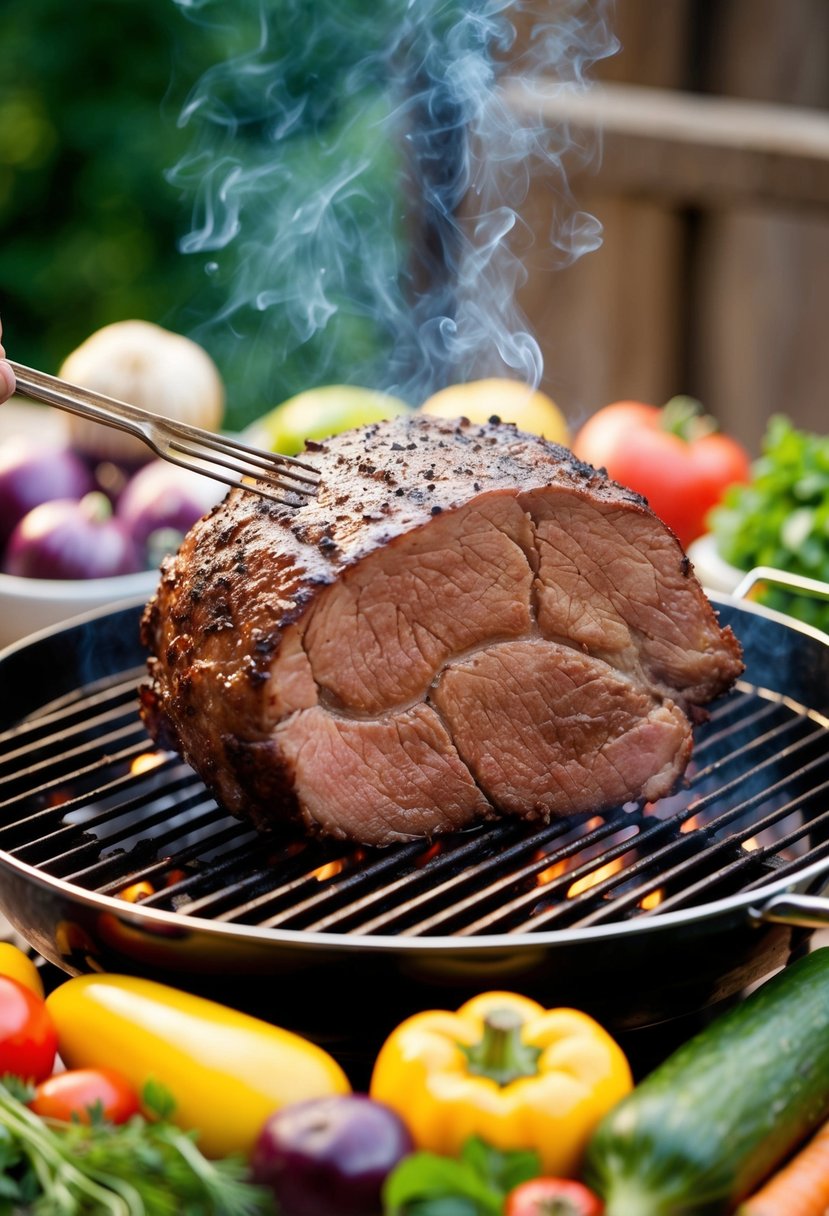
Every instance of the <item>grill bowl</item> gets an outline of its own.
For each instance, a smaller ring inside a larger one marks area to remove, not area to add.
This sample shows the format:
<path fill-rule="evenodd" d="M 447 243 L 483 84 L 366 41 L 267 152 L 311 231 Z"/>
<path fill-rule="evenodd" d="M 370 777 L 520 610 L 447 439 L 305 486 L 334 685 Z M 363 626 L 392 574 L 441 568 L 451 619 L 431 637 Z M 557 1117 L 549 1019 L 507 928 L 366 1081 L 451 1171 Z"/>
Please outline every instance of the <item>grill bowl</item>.
<path fill-rule="evenodd" d="M 138 719 L 135 692 L 144 659 L 137 637 L 141 603 L 85 617 L 10 648 L 0 655 L 2 816 L 0 820 L 0 909 L 38 952 L 70 973 L 100 969 L 136 973 L 176 984 L 272 1018 L 332 1047 L 382 1035 L 403 1015 L 434 1005 L 449 1007 L 486 988 L 514 988 L 548 1004 L 577 1004 L 616 1030 L 647 1026 L 727 999 L 780 965 L 809 942 L 809 925 L 779 924 L 764 913 L 779 893 L 818 891 L 829 869 L 829 638 L 758 606 L 712 596 L 724 624 L 731 624 L 746 650 L 746 677 L 700 729 L 686 787 L 654 806 L 629 806 L 573 823 L 536 827 L 508 821 L 462 833 L 430 846 L 420 842 L 369 851 L 281 836 L 261 837 L 216 806 L 195 774 L 177 758 L 158 754 Z"/>

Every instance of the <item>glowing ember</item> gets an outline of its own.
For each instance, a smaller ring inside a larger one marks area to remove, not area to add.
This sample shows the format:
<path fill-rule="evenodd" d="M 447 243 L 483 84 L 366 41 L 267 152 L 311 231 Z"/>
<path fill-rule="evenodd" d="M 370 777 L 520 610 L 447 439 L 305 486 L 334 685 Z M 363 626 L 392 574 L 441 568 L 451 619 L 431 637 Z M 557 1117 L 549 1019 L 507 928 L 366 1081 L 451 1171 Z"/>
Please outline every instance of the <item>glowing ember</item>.
<path fill-rule="evenodd" d="M 155 893 L 155 888 L 149 881 L 140 881 L 128 886 L 118 893 L 117 898 L 128 902 L 135 903 L 139 902 Z"/>
<path fill-rule="evenodd" d="M 541 886 L 547 885 L 567 872 L 568 866 L 565 861 L 559 861 L 540 872 L 536 878 L 536 885 Z"/>
<path fill-rule="evenodd" d="M 130 765 L 130 770 L 132 774 L 137 775 L 149 771 L 162 764 L 166 758 L 163 752 L 153 752 L 151 753 L 142 753 L 135 757 Z"/>
<path fill-rule="evenodd" d="M 659 906 L 664 901 L 664 891 L 661 887 L 643 896 L 639 903 L 639 907 L 644 911 L 649 911 Z"/>
<path fill-rule="evenodd" d="M 684 834 L 695 831 L 703 825 L 703 816 L 699 814 L 692 816 L 681 825 L 680 832 Z"/>
<path fill-rule="evenodd" d="M 416 864 L 419 868 L 424 866 L 442 851 L 442 846 L 440 842 L 433 842 L 417 859 Z"/>
<path fill-rule="evenodd" d="M 311 872 L 311 877 L 315 878 L 318 882 L 322 882 L 334 877 L 343 871 L 345 864 L 344 859 L 336 859 L 324 864 Z"/>
<path fill-rule="evenodd" d="M 600 866 L 594 871 L 577 880 L 568 889 L 566 894 L 568 899 L 573 899 L 621 871 L 624 865 L 624 860 L 620 856 Z"/>

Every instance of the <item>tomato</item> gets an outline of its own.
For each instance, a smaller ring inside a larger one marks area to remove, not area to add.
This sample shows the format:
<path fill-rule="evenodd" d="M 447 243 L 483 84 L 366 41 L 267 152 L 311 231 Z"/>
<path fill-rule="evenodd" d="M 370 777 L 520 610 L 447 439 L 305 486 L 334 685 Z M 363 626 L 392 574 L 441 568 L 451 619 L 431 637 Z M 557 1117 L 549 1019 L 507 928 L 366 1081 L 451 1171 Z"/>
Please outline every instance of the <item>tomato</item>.
<path fill-rule="evenodd" d="M 602 1216 L 604 1205 L 597 1195 L 579 1182 L 561 1178 L 537 1177 L 523 1183 L 514 1188 L 507 1197 L 504 1216 Z"/>
<path fill-rule="evenodd" d="M 678 397 L 661 408 L 634 401 L 617 401 L 597 411 L 578 432 L 573 443 L 574 455 L 598 468 L 604 467 L 611 478 L 644 496 L 654 512 L 671 528 L 685 547 L 706 531 L 706 515 L 719 502 L 727 485 L 750 480 L 751 468 L 749 454 L 733 437 L 714 431 L 712 421 L 699 415 L 697 403 Z"/>
<path fill-rule="evenodd" d="M 53 1069 L 57 1048 L 57 1033 L 44 1001 L 17 980 L 5 975 L 0 975 L 0 1076 L 9 1073 L 22 1079 L 36 1083 L 48 1077 Z"/>
<path fill-rule="evenodd" d="M 38 1116 L 68 1122 L 75 1120 L 85 1123 L 91 1122 L 91 1110 L 96 1109 L 106 1121 L 115 1124 L 123 1123 L 140 1111 L 140 1102 L 136 1091 L 129 1081 L 117 1071 L 106 1068 L 83 1068 L 57 1073 L 40 1083 L 29 1106 Z"/>
<path fill-rule="evenodd" d="M 44 989 L 40 974 L 35 964 L 29 956 L 10 942 L 0 942 L 0 975 L 8 976 L 21 983 L 42 1000 L 44 997 Z"/>

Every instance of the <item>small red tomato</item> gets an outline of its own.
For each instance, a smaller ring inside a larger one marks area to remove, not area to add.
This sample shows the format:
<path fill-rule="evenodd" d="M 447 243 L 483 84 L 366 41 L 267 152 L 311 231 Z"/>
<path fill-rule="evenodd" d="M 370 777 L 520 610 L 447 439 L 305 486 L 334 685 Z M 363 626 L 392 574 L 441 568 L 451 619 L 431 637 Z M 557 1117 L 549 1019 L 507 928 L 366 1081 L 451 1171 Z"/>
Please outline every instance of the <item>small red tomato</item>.
<path fill-rule="evenodd" d="M 0 1076 L 8 1073 L 24 1080 L 36 1083 L 49 1076 L 53 1069 L 57 1048 L 57 1033 L 45 1003 L 27 987 L 9 976 L 0 975 Z"/>
<path fill-rule="evenodd" d="M 547 1177 L 537 1177 L 517 1186 L 507 1197 L 504 1216 L 602 1216 L 604 1205 L 597 1195 L 579 1182 L 573 1180 Z"/>
<path fill-rule="evenodd" d="M 100 1113 L 101 1117 L 112 1124 L 124 1123 L 133 1115 L 140 1112 L 140 1104 L 138 1095 L 129 1081 L 115 1070 L 86 1068 L 65 1071 L 50 1077 L 37 1086 L 35 1096 L 28 1105 L 40 1117 L 69 1122 L 73 1120 L 90 1124 L 92 1110 Z"/>

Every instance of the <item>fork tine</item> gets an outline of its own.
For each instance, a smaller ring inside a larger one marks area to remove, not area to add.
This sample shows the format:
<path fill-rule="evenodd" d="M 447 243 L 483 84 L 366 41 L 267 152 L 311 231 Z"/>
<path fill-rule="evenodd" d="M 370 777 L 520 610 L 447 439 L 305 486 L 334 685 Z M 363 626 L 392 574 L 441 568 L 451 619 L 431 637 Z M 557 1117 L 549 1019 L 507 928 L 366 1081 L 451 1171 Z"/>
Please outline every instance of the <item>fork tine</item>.
<path fill-rule="evenodd" d="M 268 452 L 233 439 L 211 435 L 207 432 L 195 433 L 200 448 L 220 452 L 226 456 L 238 454 L 238 461 L 234 463 L 220 460 L 219 456 L 209 456 L 207 451 L 202 451 L 179 443 L 179 434 L 190 439 L 193 428 L 175 422 L 168 429 L 174 436 L 176 449 L 190 456 L 197 456 L 203 460 L 215 461 L 216 465 L 241 469 L 244 462 L 244 472 L 248 472 L 247 466 L 252 465 L 264 470 L 269 475 L 276 473 L 280 478 L 285 477 L 315 489 L 320 476 L 315 468 L 289 456 L 282 456 L 276 452 Z M 304 473 L 294 472 L 296 468 L 314 474 L 310 477 Z M 250 477 L 262 475 L 254 471 L 249 473 Z"/>
<path fill-rule="evenodd" d="M 217 469 L 207 470 L 189 458 L 185 459 L 175 455 L 169 449 L 162 454 L 165 460 L 187 470 L 208 477 L 232 488 L 239 488 L 250 491 L 261 497 L 278 504 L 296 509 L 301 503 L 296 501 L 297 497 L 308 496 L 308 491 L 297 491 L 273 479 L 266 482 L 259 480 L 252 482 L 241 481 L 239 476 L 225 475 Z M 279 495 L 276 490 L 295 495 L 293 500 Z"/>
<path fill-rule="evenodd" d="M 319 477 L 319 472 L 317 468 L 295 456 L 290 456 L 256 447 L 242 441 L 233 436 L 217 435 L 181 422 L 169 423 L 171 430 L 175 429 L 181 435 L 196 439 L 200 442 L 222 451 L 232 449 L 249 457 L 251 461 L 267 468 L 285 466 L 292 468 L 300 468 L 312 474 L 312 478 L 301 479 L 315 484 Z M 299 479 L 299 474 L 294 475 Z"/>
<path fill-rule="evenodd" d="M 191 447 L 174 438 L 167 441 L 167 451 L 174 451 L 197 461 L 202 461 L 234 472 L 240 477 L 250 477 L 288 492 L 305 496 L 317 488 L 317 481 L 299 474 L 293 474 L 289 465 L 284 471 L 279 465 L 269 465 L 263 461 L 268 476 L 264 477 L 262 472 L 248 467 L 239 460 L 226 460 L 216 453 L 223 448 Z M 210 476 L 218 476 L 191 463 L 189 467 Z M 290 484 L 291 479 L 303 483 L 296 486 Z M 228 480 L 229 484 L 239 485 L 239 481 Z"/>

